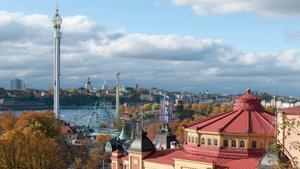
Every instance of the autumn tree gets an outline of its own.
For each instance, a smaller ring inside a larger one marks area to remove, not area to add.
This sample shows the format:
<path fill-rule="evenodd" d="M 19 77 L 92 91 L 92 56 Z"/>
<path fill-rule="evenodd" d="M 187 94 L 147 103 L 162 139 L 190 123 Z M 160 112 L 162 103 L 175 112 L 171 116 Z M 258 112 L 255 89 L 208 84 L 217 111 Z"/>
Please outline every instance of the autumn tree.
<path fill-rule="evenodd" d="M 108 142 L 111 138 L 109 135 L 98 135 L 96 138 L 96 142 L 100 144 L 104 144 Z"/>
<path fill-rule="evenodd" d="M 152 106 L 152 111 L 155 111 L 159 109 L 160 107 L 160 106 L 158 103 L 154 103 Z"/>
<path fill-rule="evenodd" d="M 184 110 L 190 110 L 192 107 L 193 106 L 189 103 L 185 103 L 184 106 Z"/>
<path fill-rule="evenodd" d="M 156 136 L 157 131 L 159 127 L 159 124 L 154 122 L 152 123 L 146 127 L 147 135 L 152 141 Z"/>
<path fill-rule="evenodd" d="M 23 113 L 18 117 L 16 117 L 11 114 L 1 114 L 0 118 L 4 123 L 2 124 L 8 124 L 5 129 L 1 127 L 4 132 L 0 137 L 0 168 L 7 169 L 55 169 L 66 168 L 66 163 L 63 157 L 63 154 L 61 150 L 61 147 L 58 142 L 59 128 L 59 123 L 56 119 L 53 113 L 49 112 L 35 113 L 37 112 L 26 112 L 28 113 Z M 14 126 L 12 123 L 13 120 Z"/>

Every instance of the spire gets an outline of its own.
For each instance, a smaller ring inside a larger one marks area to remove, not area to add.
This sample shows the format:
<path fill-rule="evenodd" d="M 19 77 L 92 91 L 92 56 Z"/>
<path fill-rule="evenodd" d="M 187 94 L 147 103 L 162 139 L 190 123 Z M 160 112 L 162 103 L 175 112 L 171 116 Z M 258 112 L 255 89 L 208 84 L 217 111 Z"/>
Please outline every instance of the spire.
<path fill-rule="evenodd" d="M 128 140 L 129 138 L 128 134 L 126 130 L 126 126 L 124 121 L 122 121 L 122 130 L 118 138 L 121 140 Z"/>

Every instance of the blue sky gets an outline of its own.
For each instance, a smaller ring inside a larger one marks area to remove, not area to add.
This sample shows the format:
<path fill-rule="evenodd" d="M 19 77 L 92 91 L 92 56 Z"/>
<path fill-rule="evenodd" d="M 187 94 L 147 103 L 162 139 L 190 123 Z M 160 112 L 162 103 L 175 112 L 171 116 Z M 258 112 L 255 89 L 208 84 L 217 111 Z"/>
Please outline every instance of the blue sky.
<path fill-rule="evenodd" d="M 268 0 L 262 2 L 255 0 L 250 2 L 234 0 L 228 1 L 220 0 L 220 3 L 211 3 L 200 0 L 147 0 L 112 0 L 108 1 L 100 0 L 60 0 L 60 7 L 62 16 L 67 17 L 65 42 L 65 58 L 68 62 L 65 67 L 65 79 L 64 88 L 81 86 L 86 78 L 91 76 L 98 89 L 103 80 L 108 80 L 112 86 L 114 80 L 109 73 L 117 70 L 124 71 L 123 82 L 126 86 L 140 83 L 146 87 L 154 86 L 174 90 L 185 90 L 198 92 L 208 89 L 217 92 L 239 92 L 246 88 L 251 87 L 259 90 L 274 91 L 276 87 L 284 94 L 296 94 L 289 89 L 296 90 L 300 80 L 296 75 L 299 71 L 298 64 L 300 65 L 299 50 L 300 38 L 300 19 L 297 10 L 300 6 L 296 0 L 287 0 L 283 6 L 279 0 L 272 1 Z M 37 22 L 49 20 L 55 8 L 55 1 L 19 0 L 0 0 L 0 11 L 3 11 L 2 18 L 16 14 L 10 22 L 0 28 L 13 27 L 16 22 L 24 27 L 24 31 L 30 31 L 27 20 L 23 21 L 19 18 L 35 15 L 39 15 Z M 17 70 L 7 64 L 13 73 L 8 77 L 1 77 L 0 85 L 8 87 L 8 78 L 14 75 L 27 81 L 28 86 L 44 88 L 51 87 L 51 76 L 45 74 L 52 71 L 50 66 L 42 77 L 50 76 L 41 82 L 34 71 L 38 71 L 38 66 L 33 66 L 28 70 Z M 3 39 L 3 48 L 10 46 L 6 42 L 17 43 L 31 42 L 31 38 L 19 32 L 20 40 Z M 21 47 L 12 52 L 0 53 L 0 57 L 7 53 L 16 57 L 19 50 L 24 51 L 38 46 L 43 42 L 38 41 L 30 46 Z M 97 57 L 101 66 L 92 70 L 86 70 L 86 66 L 90 67 L 89 60 Z M 40 25 L 33 23 L 32 27 L 47 32 L 50 36 L 51 30 L 50 25 Z M 74 72 L 75 59 L 83 60 L 79 64 L 80 73 Z M 79 45 L 73 49 L 68 48 L 68 43 L 72 39 Z M 115 44 L 127 44 L 128 48 L 115 50 Z M 51 56 L 51 51 L 42 51 L 36 50 L 37 55 L 45 54 Z M 105 34 L 105 39 L 109 40 L 109 45 L 103 43 L 103 37 L 95 37 L 99 35 Z M 130 72 L 139 71 L 135 69 L 142 69 L 135 79 Z M 184 82 L 177 82 L 177 78 L 189 78 Z M 24 54 L 24 66 L 30 57 Z M 89 29 L 84 35 L 79 29 Z M 86 48 L 86 51 L 77 52 L 78 48 Z M 107 65 L 110 70 L 103 70 L 103 64 Z M 46 43 L 51 44 L 51 35 Z M 149 51 L 142 51 L 150 45 Z M 87 25 L 79 25 L 86 21 Z M 122 38 L 108 38 L 117 36 Z M 183 68 L 190 65 L 190 69 Z M 157 64 L 161 69 L 155 68 Z M 64 58 L 61 65 L 64 66 Z"/>
<path fill-rule="evenodd" d="M 282 18 L 262 16 L 254 12 L 242 12 L 219 15 L 200 16 L 196 14 L 187 6 L 181 7 L 175 5 L 168 1 L 148 0 L 132 0 L 128 1 L 124 0 L 112 0 L 108 1 L 104 0 L 74 0 L 60 0 L 60 6 L 62 15 L 68 16 L 77 15 L 84 15 L 112 29 L 124 29 L 130 33 L 166 34 L 190 35 L 205 38 L 214 38 L 221 39 L 225 42 L 244 52 L 256 51 L 275 52 L 289 48 L 294 48 L 299 46 L 299 41 L 290 40 L 287 34 L 300 31 L 300 18 L 297 16 L 286 17 Z M 13 12 L 20 12 L 28 14 L 36 13 L 45 14 L 51 16 L 56 6 L 55 0 L 38 1 L 36 0 L 1 0 L 1 9 Z"/>

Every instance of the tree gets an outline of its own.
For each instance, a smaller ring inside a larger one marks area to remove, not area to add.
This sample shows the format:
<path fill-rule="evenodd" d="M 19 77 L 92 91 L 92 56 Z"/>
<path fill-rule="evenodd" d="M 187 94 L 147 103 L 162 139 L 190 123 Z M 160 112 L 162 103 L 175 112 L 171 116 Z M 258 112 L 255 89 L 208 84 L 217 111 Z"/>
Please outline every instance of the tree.
<path fill-rule="evenodd" d="M 202 112 L 206 112 L 210 104 L 208 103 L 199 103 L 198 106 L 198 110 Z"/>
<path fill-rule="evenodd" d="M 54 114 L 49 112 L 36 113 L 34 112 L 28 112 L 17 117 L 7 114 L 0 116 L 3 121 L 7 122 L 7 124 L 11 124 L 11 121 L 15 121 L 15 125 L 11 125 L 4 130 L 4 134 L 0 135 L 0 168 L 7 169 L 55 169 L 66 168 L 66 163 L 63 157 L 63 152 L 62 154 L 61 148 L 57 140 L 59 133 L 59 122 L 55 118 Z"/>
<path fill-rule="evenodd" d="M 192 110 L 198 110 L 198 104 L 197 103 L 193 103 L 192 106 Z"/>
<path fill-rule="evenodd" d="M 105 157 L 103 149 L 99 148 L 94 148 L 89 151 L 89 160 L 87 162 L 87 168 L 90 169 L 94 169 L 99 168 L 102 164 L 102 162 Z"/>
<path fill-rule="evenodd" d="M 175 134 L 176 136 L 177 141 L 181 143 L 181 145 L 184 141 L 185 135 L 185 130 L 184 126 L 179 126 L 176 130 Z"/>
<path fill-rule="evenodd" d="M 111 138 L 109 135 L 98 135 L 96 138 L 96 142 L 100 144 L 104 144 L 108 142 Z"/>
<path fill-rule="evenodd" d="M 157 130 L 159 126 L 159 124 L 154 122 L 152 123 L 148 126 L 146 127 L 147 135 L 152 141 L 156 136 Z"/>
<path fill-rule="evenodd" d="M 144 104 L 143 106 L 143 110 L 146 111 L 150 111 L 151 109 L 151 105 L 149 104 Z"/>
<path fill-rule="evenodd" d="M 192 107 L 193 106 L 189 103 L 185 103 L 184 106 L 184 110 L 190 110 Z"/>
<path fill-rule="evenodd" d="M 0 127 L 0 133 L 4 133 L 15 128 L 15 125 L 17 121 L 17 118 L 13 115 L 11 111 L 6 111 L 1 114 L 0 115 L 0 122 L 1 120 Z"/>
<path fill-rule="evenodd" d="M 233 111 L 233 109 L 234 105 L 232 104 L 226 103 L 228 104 L 222 104 L 221 107 L 221 112 L 228 112 Z"/>
<path fill-rule="evenodd" d="M 152 106 L 152 111 L 155 111 L 159 109 L 160 107 L 160 106 L 158 103 L 154 103 Z"/>
<path fill-rule="evenodd" d="M 275 114 L 275 113 L 277 109 L 275 106 L 269 106 L 266 108 L 266 112 L 267 111 L 271 113 Z"/>

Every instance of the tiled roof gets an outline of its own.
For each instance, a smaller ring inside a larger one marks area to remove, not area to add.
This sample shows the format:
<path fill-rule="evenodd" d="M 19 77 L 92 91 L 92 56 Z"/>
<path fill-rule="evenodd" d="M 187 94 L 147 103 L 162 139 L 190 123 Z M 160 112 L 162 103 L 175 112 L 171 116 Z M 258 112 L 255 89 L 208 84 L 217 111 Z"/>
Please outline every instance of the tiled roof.
<path fill-rule="evenodd" d="M 300 115 L 300 106 L 295 106 L 297 107 L 293 107 L 279 110 L 279 112 L 287 115 Z"/>
<path fill-rule="evenodd" d="M 198 130 L 214 132 L 244 133 L 268 134 L 273 134 L 273 127 L 274 115 L 264 110 L 263 106 L 260 103 L 261 99 L 257 96 L 253 95 L 249 90 L 247 93 L 236 99 L 236 104 L 233 111 L 220 114 L 205 119 L 201 121 L 191 123 L 185 126 L 186 128 L 194 130 Z"/>
<path fill-rule="evenodd" d="M 261 157 L 259 157 L 255 156 L 251 157 L 236 159 L 224 158 L 214 157 L 210 157 L 199 155 L 195 155 L 189 154 L 179 149 L 170 149 L 168 150 L 160 150 L 153 153 L 146 157 L 144 160 L 147 161 L 155 163 L 171 165 L 175 164 L 174 163 L 174 159 L 180 159 L 194 161 L 196 162 L 213 163 L 217 169 L 222 169 L 226 168 L 235 169 L 255 169 L 259 165 Z"/>
<path fill-rule="evenodd" d="M 74 134 L 75 132 L 73 128 L 71 126 L 67 125 L 62 125 L 60 128 L 60 133 L 63 134 Z"/>

